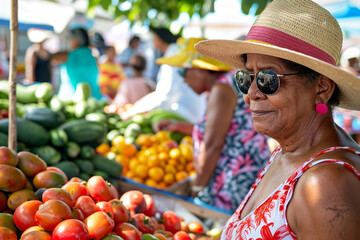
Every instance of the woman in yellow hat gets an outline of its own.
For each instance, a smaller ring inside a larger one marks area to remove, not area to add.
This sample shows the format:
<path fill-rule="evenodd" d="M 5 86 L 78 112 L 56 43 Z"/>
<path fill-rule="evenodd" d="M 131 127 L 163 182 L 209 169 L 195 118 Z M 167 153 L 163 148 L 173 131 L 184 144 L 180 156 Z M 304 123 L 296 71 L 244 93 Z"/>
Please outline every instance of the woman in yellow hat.
<path fill-rule="evenodd" d="M 196 50 L 202 54 L 240 69 L 236 74 L 236 80 L 239 91 L 244 94 L 244 99 L 250 109 L 256 131 L 276 139 L 280 145 L 273 153 L 268 163 L 239 207 L 223 229 L 221 239 L 303 239 L 308 240 L 317 239 L 360 239 L 360 148 L 346 132 L 333 122 L 332 107 L 337 106 L 355 110 L 360 110 L 360 78 L 337 67 L 342 46 L 342 32 L 336 20 L 327 10 L 310 0 L 274 0 L 259 16 L 253 25 L 244 41 L 218 40 L 202 41 L 195 46 Z"/>
<path fill-rule="evenodd" d="M 154 126 L 155 130 L 167 130 L 186 133 L 193 136 L 194 143 L 196 178 L 192 187 L 193 196 L 197 196 L 196 202 L 200 204 L 204 203 L 218 207 L 231 213 L 235 210 L 247 193 L 258 174 L 263 168 L 270 154 L 265 136 L 255 132 L 248 109 L 243 99 L 242 94 L 237 92 L 234 80 L 233 73 L 229 72 L 232 68 L 215 60 L 202 56 L 195 51 L 194 44 L 204 39 L 191 38 L 186 41 L 183 51 L 173 56 L 158 59 L 157 63 L 180 67 L 183 69 L 184 80 L 197 94 L 206 93 L 208 102 L 205 116 L 194 125 L 183 122 L 177 122 L 163 121 Z"/>

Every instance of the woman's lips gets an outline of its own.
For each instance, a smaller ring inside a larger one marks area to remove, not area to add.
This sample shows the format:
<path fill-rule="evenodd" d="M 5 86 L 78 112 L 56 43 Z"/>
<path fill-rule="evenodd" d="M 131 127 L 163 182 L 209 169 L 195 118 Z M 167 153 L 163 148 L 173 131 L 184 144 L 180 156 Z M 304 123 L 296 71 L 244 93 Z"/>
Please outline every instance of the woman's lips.
<path fill-rule="evenodd" d="M 254 117 L 260 116 L 259 117 L 267 114 L 271 112 L 270 111 L 260 110 L 251 110 L 251 115 Z"/>

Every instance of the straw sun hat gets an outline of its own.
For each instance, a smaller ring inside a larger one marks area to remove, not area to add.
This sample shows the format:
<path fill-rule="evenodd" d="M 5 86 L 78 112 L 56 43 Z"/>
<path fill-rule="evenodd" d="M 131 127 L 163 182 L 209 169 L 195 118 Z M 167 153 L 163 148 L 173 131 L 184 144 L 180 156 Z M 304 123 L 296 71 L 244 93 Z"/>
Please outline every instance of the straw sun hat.
<path fill-rule="evenodd" d="M 241 58 L 241 54 L 254 53 L 268 55 L 292 61 L 307 67 L 331 79 L 336 83 L 340 90 L 340 102 L 339 106 L 350 109 L 360 110 L 360 79 L 338 67 L 342 45 L 342 32 L 339 25 L 334 17 L 326 10 L 317 4 L 310 0 L 274 0 L 257 18 L 244 41 L 226 40 L 209 40 L 198 43 L 195 47 L 198 52 L 208 57 L 210 57 L 236 68 L 244 68 L 244 63 Z"/>
<path fill-rule="evenodd" d="M 157 64 L 167 64 L 173 66 L 184 68 L 199 68 L 208 70 L 219 71 L 227 71 L 232 69 L 232 67 L 222 63 L 215 60 L 201 55 L 195 50 L 194 45 L 200 41 L 205 40 L 204 38 L 189 38 L 184 41 L 183 46 L 183 50 L 179 52 L 179 53 L 169 57 L 158 58 L 156 61 Z"/>
<path fill-rule="evenodd" d="M 50 31 L 41 29 L 31 28 L 27 30 L 27 34 L 28 38 L 32 43 L 40 43 L 54 36 L 54 34 Z"/>

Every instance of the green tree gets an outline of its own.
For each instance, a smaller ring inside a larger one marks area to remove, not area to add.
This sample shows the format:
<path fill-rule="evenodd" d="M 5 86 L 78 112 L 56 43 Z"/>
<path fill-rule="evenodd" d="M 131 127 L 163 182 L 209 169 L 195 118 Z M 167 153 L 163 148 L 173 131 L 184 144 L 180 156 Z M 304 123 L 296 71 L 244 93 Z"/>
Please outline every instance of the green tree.
<path fill-rule="evenodd" d="M 188 13 L 191 18 L 194 14 L 198 14 L 202 19 L 206 14 L 214 11 L 214 0 L 89 0 L 88 11 L 93 11 L 95 7 L 99 5 L 104 9 L 113 14 L 116 18 L 121 20 L 126 18 L 130 20 L 132 24 L 136 22 L 140 22 L 143 24 L 168 25 L 173 21 L 177 19 L 182 12 Z M 256 15 L 260 14 L 262 11 L 271 0 L 238 0 L 242 2 L 241 7 L 244 14 L 249 14 L 249 11 L 253 5 L 257 5 Z"/>

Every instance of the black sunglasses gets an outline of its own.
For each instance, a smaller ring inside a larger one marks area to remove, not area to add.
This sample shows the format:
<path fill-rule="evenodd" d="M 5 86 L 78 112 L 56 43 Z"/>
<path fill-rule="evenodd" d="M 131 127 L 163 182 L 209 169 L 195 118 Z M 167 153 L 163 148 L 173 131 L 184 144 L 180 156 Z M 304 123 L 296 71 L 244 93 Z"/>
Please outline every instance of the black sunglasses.
<path fill-rule="evenodd" d="M 279 74 L 272 70 L 262 70 L 255 74 L 253 73 L 248 73 L 242 70 L 239 70 L 235 75 L 235 81 L 237 89 L 244 94 L 248 94 L 249 89 L 253 80 L 255 75 L 256 80 L 256 84 L 259 91 L 266 95 L 271 95 L 275 94 L 278 90 L 280 86 L 280 81 L 279 77 L 293 75 L 301 74 L 301 73 Z"/>

